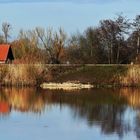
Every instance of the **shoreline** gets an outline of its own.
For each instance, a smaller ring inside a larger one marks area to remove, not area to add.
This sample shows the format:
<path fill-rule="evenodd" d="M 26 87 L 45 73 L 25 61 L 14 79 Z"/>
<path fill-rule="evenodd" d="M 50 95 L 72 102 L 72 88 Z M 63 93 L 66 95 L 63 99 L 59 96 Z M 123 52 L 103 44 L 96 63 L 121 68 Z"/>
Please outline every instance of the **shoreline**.
<path fill-rule="evenodd" d="M 52 90 L 57 89 L 69 90 L 84 89 L 89 89 L 94 88 L 94 85 L 87 83 L 89 84 L 76 83 L 72 82 L 68 82 L 58 83 L 53 82 L 49 83 L 44 83 L 39 86 L 43 89 L 48 89 Z"/>
<path fill-rule="evenodd" d="M 69 82 L 65 82 L 61 83 L 57 82 L 56 84 L 56 82 L 52 82 L 46 83 L 45 82 L 39 86 L 40 88 L 46 90 L 44 89 L 55 90 L 61 90 L 59 89 L 66 90 L 78 90 L 87 89 L 91 89 L 95 88 L 93 89 L 102 88 L 140 88 L 140 85 L 113 85 L 115 84 L 109 85 L 96 85 L 88 83 L 82 83 L 78 82 L 80 83 Z"/>
<path fill-rule="evenodd" d="M 41 87 L 39 86 L 46 88 L 45 84 L 48 84 L 47 87 L 55 89 L 61 89 L 70 88 L 74 89 L 91 88 L 104 88 L 125 87 L 140 87 L 140 65 L 89 65 L 91 64 L 85 65 L 46 65 L 42 64 L 34 65 L 19 65 L 21 64 L 16 65 L 10 64 L 9 65 L 3 64 L 5 65 L 0 65 L 0 86 L 5 87 Z"/>

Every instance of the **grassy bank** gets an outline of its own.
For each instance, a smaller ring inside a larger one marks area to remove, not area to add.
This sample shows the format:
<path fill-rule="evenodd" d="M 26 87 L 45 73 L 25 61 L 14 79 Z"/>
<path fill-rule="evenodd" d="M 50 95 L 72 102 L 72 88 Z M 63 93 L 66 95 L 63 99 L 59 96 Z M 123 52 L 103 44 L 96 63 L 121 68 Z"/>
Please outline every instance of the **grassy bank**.
<path fill-rule="evenodd" d="M 66 82 L 70 81 L 71 82 L 89 83 L 94 85 L 95 86 L 99 87 L 104 86 L 112 87 L 113 86 L 140 86 L 140 66 L 138 65 L 44 65 L 40 64 L 36 65 L 16 65 L 13 64 L 9 65 L 0 65 L 0 85 L 3 86 L 38 86 L 43 83 L 46 82 L 55 82 L 59 83 Z"/>
<path fill-rule="evenodd" d="M 56 81 L 65 82 L 70 80 L 71 81 L 80 81 L 82 83 L 90 83 L 96 86 L 111 86 L 120 85 L 121 83 L 121 77 L 124 77 L 126 75 L 128 68 L 128 66 L 115 66 L 117 65 L 112 66 L 108 65 L 109 66 L 102 65 L 104 66 L 98 65 L 94 66 L 90 65 L 89 66 L 85 66 L 81 67 L 76 70 L 74 69 L 73 71 L 67 72 L 59 76 L 56 80 Z"/>
<path fill-rule="evenodd" d="M 33 86 L 38 85 L 44 81 L 43 75 L 44 69 L 43 65 L 15 65 L 11 64 L 13 65 L 0 65 L 0 85 L 3 86 Z"/>

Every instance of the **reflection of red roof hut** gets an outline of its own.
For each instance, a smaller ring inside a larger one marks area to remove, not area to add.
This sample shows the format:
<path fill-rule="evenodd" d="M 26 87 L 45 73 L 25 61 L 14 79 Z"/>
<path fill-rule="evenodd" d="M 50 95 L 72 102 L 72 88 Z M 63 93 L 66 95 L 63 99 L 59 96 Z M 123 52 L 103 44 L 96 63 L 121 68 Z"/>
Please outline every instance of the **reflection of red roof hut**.
<path fill-rule="evenodd" d="M 5 102 L 0 102 L 0 114 L 8 114 L 10 111 L 11 110 L 9 104 Z"/>
<path fill-rule="evenodd" d="M 1 46 L 0 44 L 0 63 L 12 63 L 12 60 L 14 60 L 14 57 L 12 51 L 11 46 L 6 44 L 2 44 Z"/>

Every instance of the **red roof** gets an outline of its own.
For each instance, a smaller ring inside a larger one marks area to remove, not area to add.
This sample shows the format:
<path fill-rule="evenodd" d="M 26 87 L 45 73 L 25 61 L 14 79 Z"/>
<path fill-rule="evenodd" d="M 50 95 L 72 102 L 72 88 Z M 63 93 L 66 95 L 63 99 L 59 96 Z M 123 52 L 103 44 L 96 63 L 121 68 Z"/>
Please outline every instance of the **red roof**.
<path fill-rule="evenodd" d="M 11 45 L 3 44 L 1 45 L 0 46 L 0 61 L 6 61 L 9 50 L 10 46 Z"/>

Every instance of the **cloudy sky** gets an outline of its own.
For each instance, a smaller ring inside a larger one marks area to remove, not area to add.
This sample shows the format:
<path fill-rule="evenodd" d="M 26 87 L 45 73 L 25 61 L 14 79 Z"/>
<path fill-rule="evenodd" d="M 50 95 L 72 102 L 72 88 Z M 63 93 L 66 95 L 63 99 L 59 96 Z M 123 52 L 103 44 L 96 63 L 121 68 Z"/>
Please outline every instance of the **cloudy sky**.
<path fill-rule="evenodd" d="M 39 26 L 47 28 L 48 27 L 52 27 L 55 29 L 59 28 L 57 27 L 62 27 L 70 34 L 77 31 L 83 32 L 87 27 L 92 26 L 97 26 L 99 21 L 99 20 L 104 19 L 111 18 L 111 19 L 115 18 L 115 15 L 121 12 L 126 16 L 131 19 L 135 18 L 136 14 L 140 14 L 140 0 L 0 0 L 0 24 L 3 22 L 8 22 L 12 24 L 12 32 L 14 35 L 18 33 L 19 29 L 30 29 Z"/>

